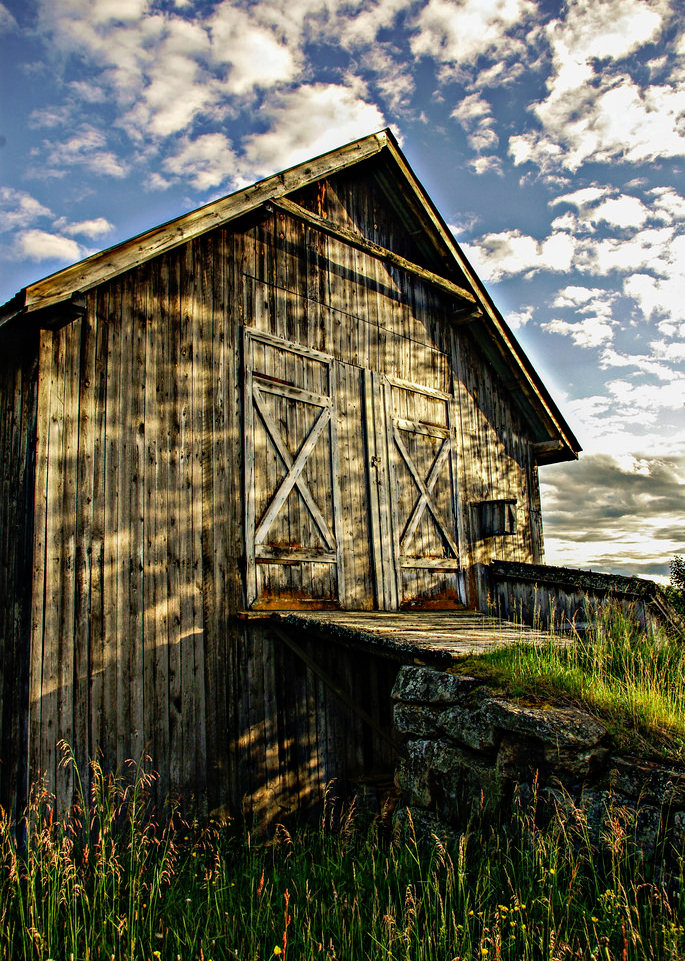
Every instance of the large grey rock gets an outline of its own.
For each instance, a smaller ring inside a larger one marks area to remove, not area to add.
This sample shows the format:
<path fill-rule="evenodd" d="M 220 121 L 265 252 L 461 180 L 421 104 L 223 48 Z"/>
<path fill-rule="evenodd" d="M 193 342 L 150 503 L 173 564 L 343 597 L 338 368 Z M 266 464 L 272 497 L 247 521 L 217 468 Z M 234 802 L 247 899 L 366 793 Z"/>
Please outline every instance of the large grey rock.
<path fill-rule="evenodd" d="M 417 738 L 438 737 L 442 732 L 437 711 L 430 706 L 399 701 L 395 703 L 393 713 L 395 729 L 399 735 Z"/>
<path fill-rule="evenodd" d="M 685 770 L 648 761 L 619 757 L 613 757 L 610 783 L 613 790 L 634 799 L 653 804 L 669 806 L 676 808 L 685 807 Z"/>
<path fill-rule="evenodd" d="M 597 775 L 606 767 L 610 754 L 609 749 L 601 744 L 594 745 L 590 749 L 561 747 L 555 744 L 546 744 L 543 751 L 544 760 L 550 766 L 583 779 Z"/>
<path fill-rule="evenodd" d="M 527 738 L 513 737 L 504 734 L 501 739 L 497 755 L 496 764 L 497 773 L 500 779 L 512 782 L 525 782 L 534 777 L 544 762 L 541 746 Z"/>
<path fill-rule="evenodd" d="M 431 789 L 435 799 L 438 811 L 449 823 L 456 824 L 465 823 L 471 815 L 477 815 L 485 809 L 492 811 L 499 801 L 500 789 L 500 782 L 494 766 L 483 759 L 476 758 L 456 747 L 447 747 L 443 745 L 442 749 L 435 752 L 430 774 Z"/>
<path fill-rule="evenodd" d="M 583 712 L 572 708 L 542 707 L 532 707 L 501 699 L 490 699 L 482 705 L 483 713 L 495 727 L 514 734 L 534 738 L 546 745 L 551 745 L 561 748 L 590 748 L 605 738 L 607 731 L 603 725 Z"/>
<path fill-rule="evenodd" d="M 390 696 L 395 700 L 423 704 L 450 704 L 462 701 L 467 694 L 482 682 L 475 678 L 446 672 L 421 666 L 403 665 L 398 674 Z"/>
<path fill-rule="evenodd" d="M 472 709 L 457 705 L 453 705 L 441 712 L 438 719 L 440 727 L 449 738 L 479 752 L 486 752 L 494 749 L 498 740 L 498 733 L 487 714 L 480 709 Z"/>
<path fill-rule="evenodd" d="M 436 752 L 443 746 L 431 740 L 421 739 L 407 741 L 401 753 L 395 773 L 395 782 L 402 795 L 403 804 L 427 808 L 430 807 L 433 799 L 430 781 L 431 768 Z"/>

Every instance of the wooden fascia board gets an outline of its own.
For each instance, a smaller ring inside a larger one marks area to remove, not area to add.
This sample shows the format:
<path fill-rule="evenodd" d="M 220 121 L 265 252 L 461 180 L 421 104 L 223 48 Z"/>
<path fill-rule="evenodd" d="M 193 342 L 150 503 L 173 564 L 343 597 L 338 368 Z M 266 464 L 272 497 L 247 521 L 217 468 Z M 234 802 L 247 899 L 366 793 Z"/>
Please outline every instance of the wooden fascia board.
<path fill-rule="evenodd" d="M 22 289 L 12 298 L 0 308 L 0 329 L 6 325 L 9 324 L 25 312 L 25 300 L 26 290 Z"/>
<path fill-rule="evenodd" d="M 120 274 L 208 231 L 243 216 L 270 199 L 278 198 L 318 180 L 343 170 L 377 154 L 387 145 L 388 137 L 384 130 L 368 137 L 281 172 L 258 183 L 182 216 L 54 274 L 26 288 L 25 305 L 28 312 L 53 305 L 67 299 L 75 290 L 86 291 Z"/>
<path fill-rule="evenodd" d="M 535 407 L 540 408 L 552 438 L 562 437 L 571 459 L 575 459 L 581 447 L 519 345 L 459 246 L 454 239 L 448 227 L 409 166 L 392 134 L 388 131 L 388 142 L 387 149 L 402 173 L 411 186 L 426 218 L 444 243 L 476 294 L 484 315 L 480 320 L 488 334 L 495 342 L 505 360 L 514 361 L 514 371 L 523 391 Z"/>
<path fill-rule="evenodd" d="M 300 205 L 284 197 L 266 204 L 346 244 L 354 247 L 380 260 L 387 262 L 452 295 L 460 300 L 476 306 L 476 299 L 470 291 L 435 273 L 410 261 L 402 256 L 357 234 L 350 230 L 316 215 Z"/>

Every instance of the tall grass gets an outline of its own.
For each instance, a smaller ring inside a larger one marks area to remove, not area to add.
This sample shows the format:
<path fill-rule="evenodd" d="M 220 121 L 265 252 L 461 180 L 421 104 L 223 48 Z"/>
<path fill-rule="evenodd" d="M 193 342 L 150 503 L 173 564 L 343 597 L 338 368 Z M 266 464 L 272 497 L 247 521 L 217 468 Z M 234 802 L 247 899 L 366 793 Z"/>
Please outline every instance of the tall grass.
<path fill-rule="evenodd" d="M 475 821 L 449 845 L 435 835 L 426 844 L 418 843 L 410 817 L 406 831 L 387 829 L 349 808 L 333 831 L 324 817 L 319 827 L 290 832 L 279 826 L 270 844 L 261 843 L 229 824 L 193 822 L 172 808 L 155 813 L 150 800 L 151 775 L 143 765 L 132 768 L 132 780 L 107 778 L 96 763 L 92 770 L 92 795 L 55 820 L 50 796 L 38 785 L 27 812 L 21 850 L 6 816 L 0 822 L 0 957 L 8 959 L 191 961 L 285 959 L 289 961 L 372 961 L 449 961 L 453 959 L 622 959 L 675 959 L 684 957 L 682 877 L 668 889 L 659 879 L 659 864 L 646 864 L 630 837 L 620 811 L 606 811 L 600 848 L 593 846 L 583 813 L 566 804 L 543 830 L 536 826 L 534 804 L 516 811 L 513 822 L 487 827 Z"/>
<path fill-rule="evenodd" d="M 514 644 L 475 658 L 465 666 L 481 676 L 487 676 L 511 694 L 545 696 L 551 700 L 562 699 L 588 708 L 608 721 L 618 748 L 668 756 L 674 760 L 685 760 L 685 641 L 665 633 L 648 635 L 632 616 L 617 606 L 607 606 L 591 618 L 586 634 L 573 633 L 571 638 L 549 635 L 549 639 L 529 644 Z"/>

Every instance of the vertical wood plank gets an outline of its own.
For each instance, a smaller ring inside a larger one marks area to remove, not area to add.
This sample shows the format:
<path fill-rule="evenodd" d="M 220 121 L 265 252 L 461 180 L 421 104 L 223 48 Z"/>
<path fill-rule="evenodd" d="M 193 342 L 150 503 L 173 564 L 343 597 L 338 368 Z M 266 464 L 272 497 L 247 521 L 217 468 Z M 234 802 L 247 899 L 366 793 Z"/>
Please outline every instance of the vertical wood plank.
<path fill-rule="evenodd" d="M 49 787 L 54 790 L 56 786 L 56 743 L 59 737 L 58 691 L 59 687 L 59 642 L 62 602 L 62 583 L 61 572 L 62 554 L 63 466 L 63 431 L 65 343 L 63 330 L 56 332 L 52 342 L 53 354 L 51 366 L 50 415 L 48 450 L 48 481 L 46 546 L 47 550 L 45 595 L 46 601 L 44 624 L 44 656 L 42 697 L 41 752 L 41 767 L 46 771 Z"/>
<path fill-rule="evenodd" d="M 74 748 L 84 784 L 84 789 L 88 790 L 88 771 L 86 763 L 90 756 L 90 683 L 91 661 L 90 609 L 93 553 L 94 465 L 95 400 L 97 387 L 96 372 L 97 323 L 96 296 L 92 293 L 88 299 L 88 307 L 82 322 L 82 328 L 79 394 L 78 457 L 77 471 L 78 479 L 78 492 L 76 510 L 75 596 L 74 663 Z"/>
<path fill-rule="evenodd" d="M 182 726 L 181 623 L 181 582 L 182 532 L 187 519 L 181 515 L 180 494 L 180 464 L 179 379 L 181 370 L 180 357 L 180 271 L 178 250 L 168 257 L 168 311 L 166 317 L 166 338 L 168 353 L 165 375 L 166 414 L 165 421 L 167 480 L 167 572 L 169 599 L 168 604 L 168 634 L 167 653 L 168 675 L 169 760 L 170 789 L 176 793 L 181 787 L 181 761 L 183 753 Z"/>
<path fill-rule="evenodd" d="M 106 307 L 108 340 L 107 345 L 106 376 L 104 509 L 103 602 L 103 695 L 101 731 L 101 744 L 105 760 L 111 766 L 124 759 L 118 757 L 119 746 L 117 682 L 124 683 L 118 676 L 120 670 L 119 603 L 118 591 L 119 585 L 119 503 L 120 431 L 120 409 L 118 401 L 121 353 L 120 299 L 115 285 L 108 287 Z"/>
<path fill-rule="evenodd" d="M 116 379 L 113 383 L 115 419 L 110 425 L 112 445 L 116 447 L 117 464 L 116 563 L 113 572 L 113 580 L 116 584 L 116 635 L 110 638 L 112 646 L 116 645 L 116 692 L 117 766 L 121 769 L 132 753 L 132 722 L 133 648 L 136 642 L 131 591 L 131 579 L 134 560 L 132 550 L 132 453 L 135 443 L 135 436 L 132 432 L 131 410 L 133 388 L 131 373 L 133 368 L 132 333 L 132 280 L 130 273 L 120 278 L 113 287 L 116 297 L 113 321 L 118 328 L 118 345 Z"/>
<path fill-rule="evenodd" d="M 145 603 L 146 599 L 145 514 L 145 473 L 146 469 L 145 414 L 147 389 L 153 390 L 154 380 L 148 381 L 146 350 L 147 316 L 149 291 L 147 271 L 139 268 L 132 277 L 131 329 L 130 396 L 130 410 L 128 416 L 128 429 L 130 436 L 130 567 L 129 588 L 130 622 L 132 652 L 131 661 L 131 756 L 139 762 L 148 750 L 148 729 L 146 723 L 146 695 L 145 684 L 146 670 Z"/>
<path fill-rule="evenodd" d="M 47 582 L 48 526 L 49 443 L 51 426 L 53 372 L 52 367 L 54 357 L 52 332 L 41 330 L 39 344 L 38 402 L 36 433 L 36 461 L 32 585 L 31 622 L 31 654 L 29 688 L 29 781 L 33 780 L 45 769 L 46 760 L 43 755 L 42 727 L 47 718 L 43 716 L 43 673 L 45 661 L 45 594 Z"/>
<path fill-rule="evenodd" d="M 192 686 L 193 696 L 191 725 L 184 734 L 186 753 L 191 755 L 189 777 L 198 796 L 202 798 L 206 797 L 207 771 L 205 672 L 205 630 L 203 596 L 203 560 L 202 537 L 203 490 L 204 412 L 210 387 L 205 360 L 206 312 L 204 308 L 204 291 L 200 261 L 207 256 L 205 239 L 201 248 L 199 244 L 187 245 L 185 269 L 187 273 L 189 261 L 193 268 L 190 289 L 191 302 L 186 309 L 190 312 L 191 376 L 190 415 L 191 445 L 190 450 L 190 471 L 191 563 L 190 567 L 191 613 L 190 634 L 192 638 Z"/>
<path fill-rule="evenodd" d="M 109 338 L 108 297 L 106 288 L 96 292 L 94 296 L 96 316 L 96 340 L 94 370 L 93 497 L 91 552 L 90 613 L 89 633 L 90 639 L 90 711 L 89 754 L 91 758 L 102 757 L 105 746 L 103 720 L 104 713 L 105 679 L 107 668 L 107 646 L 105 642 L 104 600 L 105 588 L 105 500 L 107 464 L 106 427 L 108 349 Z"/>

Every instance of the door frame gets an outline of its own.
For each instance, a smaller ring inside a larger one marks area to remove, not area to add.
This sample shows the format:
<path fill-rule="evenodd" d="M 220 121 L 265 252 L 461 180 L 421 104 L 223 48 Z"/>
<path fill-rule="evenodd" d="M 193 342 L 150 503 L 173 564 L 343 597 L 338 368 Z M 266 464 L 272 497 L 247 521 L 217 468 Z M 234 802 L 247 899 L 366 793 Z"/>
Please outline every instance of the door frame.
<path fill-rule="evenodd" d="M 334 360 L 332 356 L 250 327 L 242 328 L 244 509 L 245 576 L 245 597 L 247 609 L 259 601 L 257 569 L 258 563 L 325 563 L 335 565 L 337 599 L 344 597 L 344 568 L 341 507 L 340 502 L 337 429 L 337 405 Z M 272 379 L 254 370 L 254 346 L 256 342 L 318 362 L 327 368 L 328 393 L 320 394 Z M 293 490 L 296 490 L 328 549 L 314 552 L 302 548 L 278 551 L 278 555 L 263 542 L 273 521 Z M 269 416 L 263 402 L 265 393 L 301 402 L 321 410 L 295 455 L 290 451 L 280 435 L 278 427 Z M 260 518 L 256 517 L 255 476 L 255 418 L 260 419 L 270 442 L 276 450 L 285 470 L 284 476 Z M 331 480 L 332 530 L 328 525 L 303 475 L 306 460 L 326 431 L 329 439 Z M 283 610 L 289 606 L 284 596 Z"/>
<path fill-rule="evenodd" d="M 402 569 L 420 569 L 452 572 L 457 575 L 460 597 L 464 596 L 458 488 L 456 431 L 456 402 L 454 394 L 373 371 L 366 371 L 364 377 L 368 483 L 372 538 L 372 564 L 376 589 L 376 608 L 382 610 L 399 610 L 403 599 Z M 401 544 L 404 531 L 400 530 L 393 463 L 396 447 L 412 477 L 418 495 L 407 525 L 418 509 L 417 522 L 426 510 L 431 514 L 454 557 L 443 560 L 403 558 Z M 445 402 L 446 426 L 413 423 L 393 416 L 392 387 L 425 395 Z M 402 446 L 396 432 L 402 428 L 443 438 L 443 446 L 436 456 L 427 479 L 409 465 L 411 459 Z M 450 477 L 450 499 L 455 528 L 450 530 L 432 502 L 431 494 L 442 470 L 448 470 Z M 433 485 L 428 481 L 439 460 Z M 449 446 L 443 455 L 445 440 Z"/>

